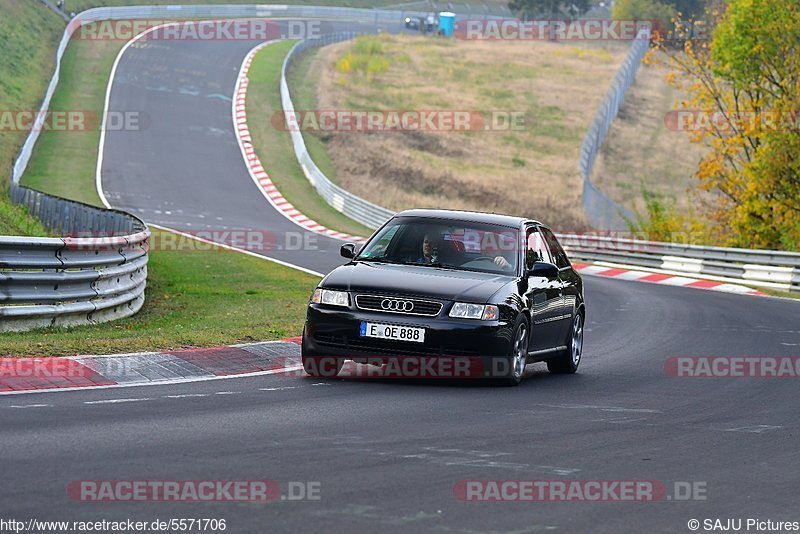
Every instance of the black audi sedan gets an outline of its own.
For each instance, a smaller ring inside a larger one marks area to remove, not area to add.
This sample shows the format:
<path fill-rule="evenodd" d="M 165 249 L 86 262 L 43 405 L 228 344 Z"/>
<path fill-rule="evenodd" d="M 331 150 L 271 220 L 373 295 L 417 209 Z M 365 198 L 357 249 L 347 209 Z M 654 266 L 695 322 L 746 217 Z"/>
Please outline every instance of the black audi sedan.
<path fill-rule="evenodd" d="M 302 360 L 305 371 L 312 376 L 336 376 L 346 360 L 382 366 L 426 359 L 424 366 L 403 366 L 407 370 L 449 370 L 454 378 L 490 378 L 508 385 L 517 385 L 522 380 L 526 363 L 544 360 L 551 373 L 575 373 L 582 358 L 585 311 L 582 280 L 551 230 L 535 220 L 496 214 L 443 210 L 414 209 L 398 213 L 373 234 L 359 251 L 351 242 L 340 247 L 342 256 L 350 260 L 324 277 L 310 299 L 302 339 Z M 457 365 L 441 366 L 456 360 Z"/>

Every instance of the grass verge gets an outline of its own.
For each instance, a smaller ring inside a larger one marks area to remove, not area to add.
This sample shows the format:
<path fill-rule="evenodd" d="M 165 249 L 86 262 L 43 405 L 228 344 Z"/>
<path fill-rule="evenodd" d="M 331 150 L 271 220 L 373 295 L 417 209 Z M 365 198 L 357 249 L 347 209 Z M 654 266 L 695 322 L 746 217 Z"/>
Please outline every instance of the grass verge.
<path fill-rule="evenodd" d="M 279 89 L 281 64 L 294 41 L 283 41 L 265 47 L 255 56 L 248 75 L 250 81 L 247 94 L 248 125 L 256 151 L 265 169 L 283 196 L 301 212 L 323 225 L 336 230 L 356 235 L 367 236 L 371 234 L 371 230 L 350 219 L 327 204 L 317 193 L 306 178 L 295 157 L 289 132 L 274 128 L 272 118 L 282 110 Z"/>
<path fill-rule="evenodd" d="M 183 250 L 151 250 L 145 303 L 138 315 L 109 323 L 65 329 L 43 329 L 22 333 L 0 333 L 0 356 L 12 356 L 98 354 L 202 347 L 277 339 L 301 334 L 308 297 L 318 281 L 316 277 L 260 259 L 178 238 L 176 243 L 184 243 Z M 163 241 L 162 232 L 154 231 L 153 242 Z"/>
<path fill-rule="evenodd" d="M 618 115 L 612 124 L 607 137 L 600 149 L 592 174 L 592 180 L 602 191 L 619 203 L 646 214 L 646 208 L 642 188 L 659 195 L 675 205 L 681 213 L 686 213 L 692 204 L 691 194 L 697 194 L 695 173 L 705 148 L 699 145 L 691 143 L 686 132 L 672 131 L 665 125 L 665 117 L 677 101 L 685 100 L 688 96 L 675 89 L 664 80 L 669 72 L 664 60 L 641 65 L 637 73 L 636 80 L 626 94 Z"/>
<path fill-rule="evenodd" d="M 24 210 L 11 204 L 7 190 L 11 167 L 29 131 L 7 127 L 11 123 L 16 123 L 15 112 L 38 110 L 53 68 L 54 52 L 64 27 L 64 21 L 40 2 L 22 2 L 15 0 L 0 0 L 0 40 L 3 44 L 0 56 L 0 113 L 4 114 L 3 125 L 0 129 L 0 184 L 0 235 L 42 236 L 47 234 L 41 224 Z"/>
<path fill-rule="evenodd" d="M 6 189 L 0 193 L 0 235 L 11 236 L 47 236 L 51 235 L 38 220 L 28 214 L 27 209 L 17 205 L 12 204 Z"/>
<path fill-rule="evenodd" d="M 796 300 L 800 300 L 800 292 L 783 290 L 768 288 L 758 287 L 760 288 L 754 288 L 769 295 L 777 297 L 792 299 Z"/>
<path fill-rule="evenodd" d="M 124 42 L 113 40 L 85 40 L 73 39 L 66 50 L 62 61 L 60 81 L 51 103 L 51 110 L 79 111 L 85 114 L 87 124 L 98 125 L 83 131 L 43 131 L 35 147 L 31 161 L 22 181 L 25 185 L 48 193 L 102 207 L 95 185 L 95 177 L 100 135 L 99 126 L 104 107 L 105 93 L 113 63 Z"/>

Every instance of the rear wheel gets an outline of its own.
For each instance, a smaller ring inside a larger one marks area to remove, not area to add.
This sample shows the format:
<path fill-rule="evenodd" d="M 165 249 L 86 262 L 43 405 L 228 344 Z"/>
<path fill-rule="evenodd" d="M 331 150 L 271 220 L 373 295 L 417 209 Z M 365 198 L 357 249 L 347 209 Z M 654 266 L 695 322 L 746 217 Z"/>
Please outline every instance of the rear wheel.
<path fill-rule="evenodd" d="M 328 378 L 335 377 L 341 370 L 344 364 L 344 359 L 331 356 L 322 356 L 310 355 L 307 350 L 304 335 L 301 346 L 301 358 L 304 371 L 309 375 L 313 377 L 321 377 Z"/>
<path fill-rule="evenodd" d="M 576 372 L 581 361 L 583 345 L 583 315 L 578 311 L 573 318 L 572 327 L 567 339 L 567 348 L 556 357 L 546 361 L 549 372 L 556 374 L 571 374 Z"/>

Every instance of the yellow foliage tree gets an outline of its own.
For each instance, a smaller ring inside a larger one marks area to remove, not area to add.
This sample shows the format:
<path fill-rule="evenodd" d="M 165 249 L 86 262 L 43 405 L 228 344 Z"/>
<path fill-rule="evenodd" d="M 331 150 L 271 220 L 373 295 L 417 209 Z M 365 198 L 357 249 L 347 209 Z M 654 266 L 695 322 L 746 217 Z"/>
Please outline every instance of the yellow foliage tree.
<path fill-rule="evenodd" d="M 716 226 L 716 237 L 724 245 L 760 248 L 800 250 L 800 2 L 781 0 L 731 0 L 726 3 L 715 3 L 708 9 L 706 21 L 714 32 L 700 32 L 700 38 L 689 36 L 682 51 L 676 53 L 663 46 L 675 68 L 682 76 L 669 77 L 669 81 L 690 94 L 690 100 L 678 103 L 685 119 L 680 124 L 689 131 L 693 142 L 707 145 L 709 149 L 696 172 L 702 189 L 717 192 L 714 203 L 706 206 L 705 213 Z M 713 35 L 712 39 L 702 39 L 706 35 Z"/>

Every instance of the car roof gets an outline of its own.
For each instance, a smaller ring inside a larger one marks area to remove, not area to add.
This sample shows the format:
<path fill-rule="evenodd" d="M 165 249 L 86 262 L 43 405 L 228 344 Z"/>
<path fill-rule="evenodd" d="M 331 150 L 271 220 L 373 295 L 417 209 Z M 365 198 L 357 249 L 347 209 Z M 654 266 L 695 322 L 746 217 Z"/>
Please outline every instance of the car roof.
<path fill-rule="evenodd" d="M 448 220 L 464 220 L 482 223 L 496 224 L 518 228 L 522 223 L 529 222 L 537 224 L 542 224 L 537 221 L 528 218 L 494 213 L 466 211 L 442 209 L 411 209 L 397 213 L 394 217 L 409 217 L 434 218 Z"/>

